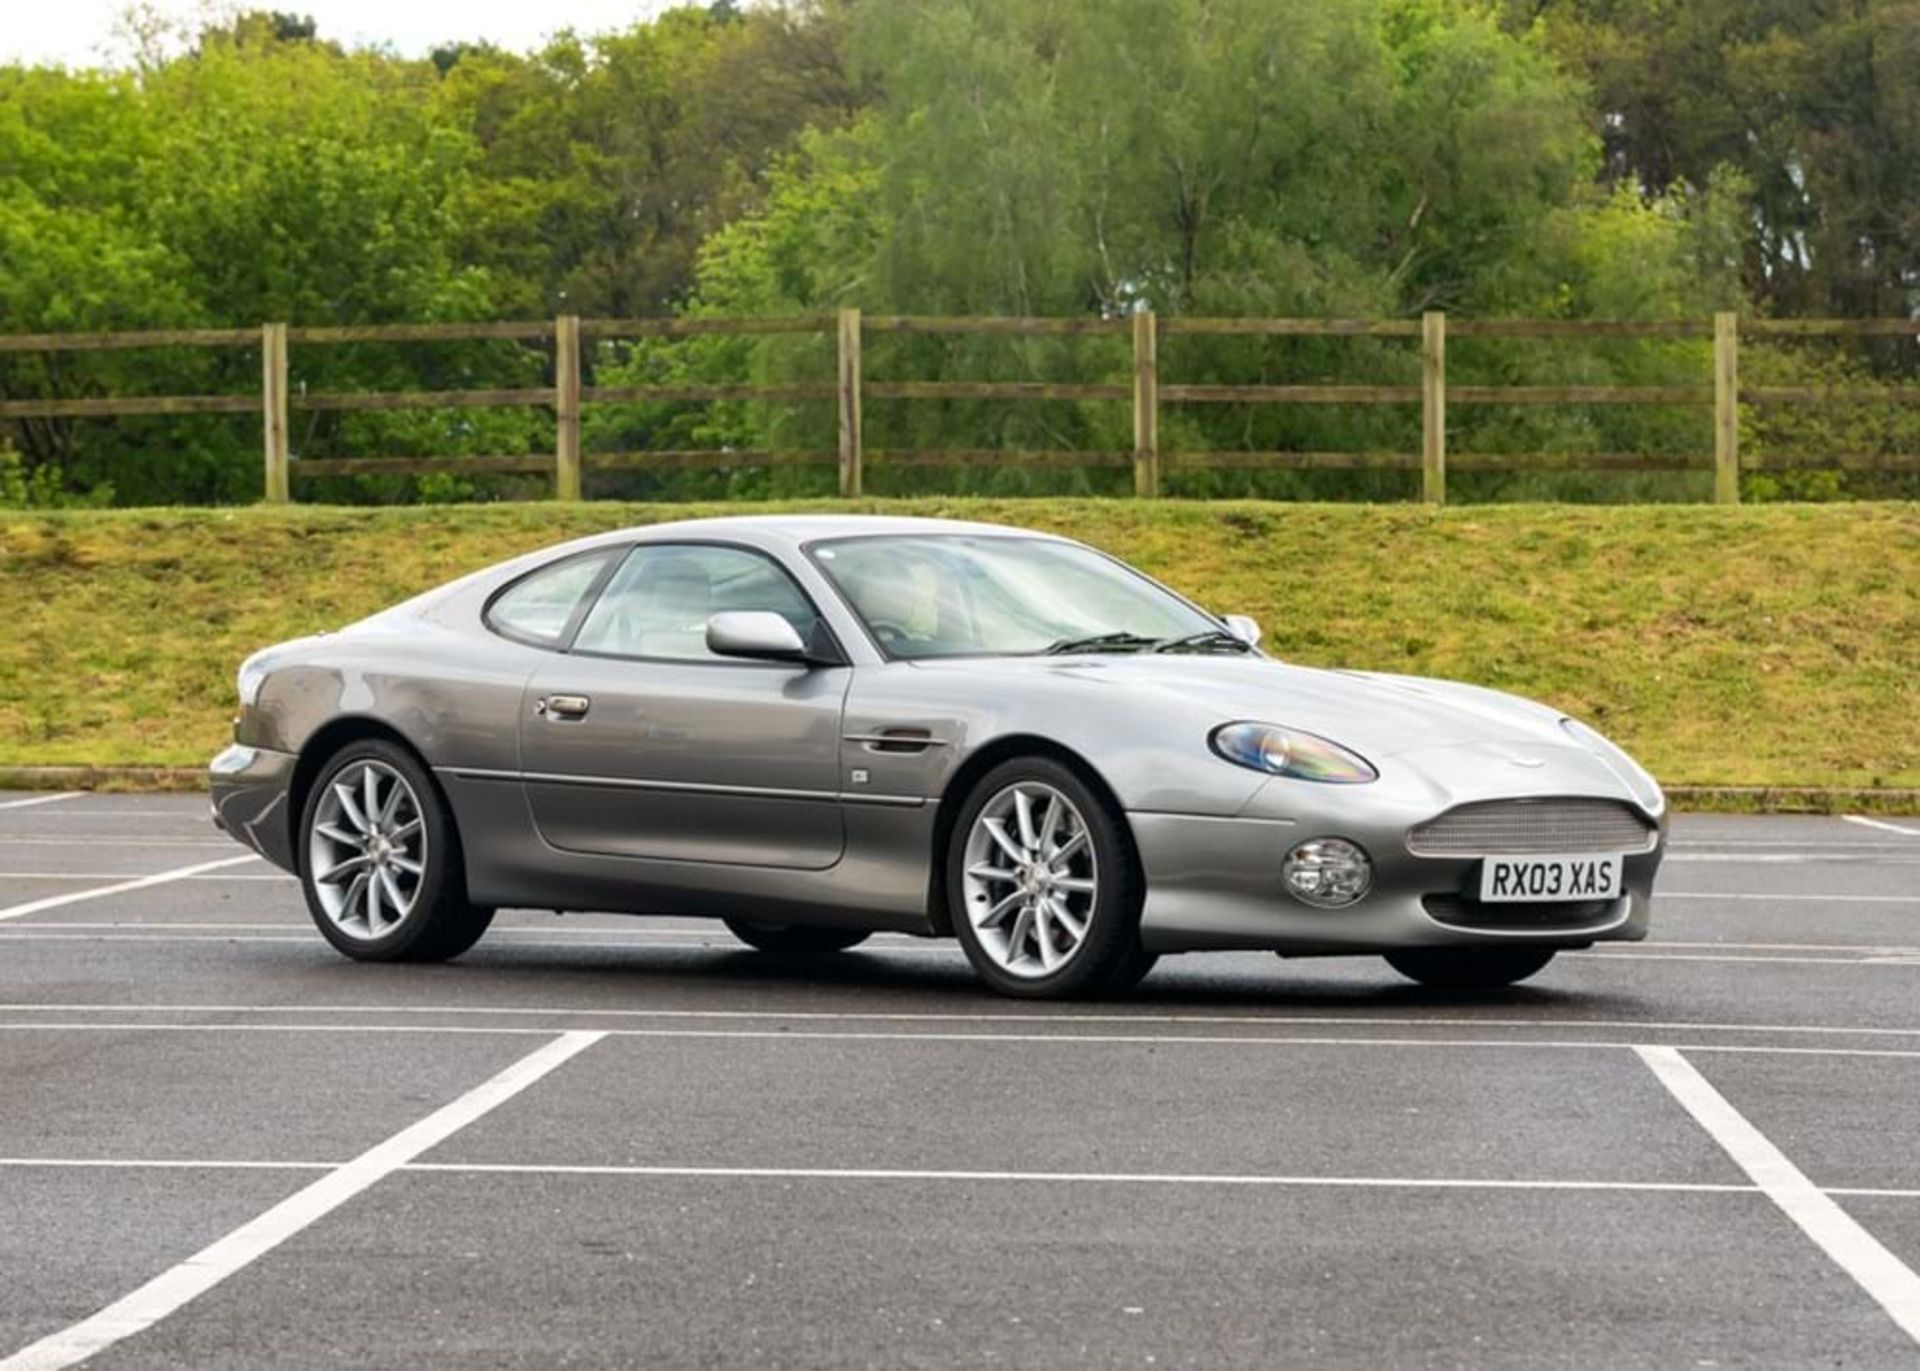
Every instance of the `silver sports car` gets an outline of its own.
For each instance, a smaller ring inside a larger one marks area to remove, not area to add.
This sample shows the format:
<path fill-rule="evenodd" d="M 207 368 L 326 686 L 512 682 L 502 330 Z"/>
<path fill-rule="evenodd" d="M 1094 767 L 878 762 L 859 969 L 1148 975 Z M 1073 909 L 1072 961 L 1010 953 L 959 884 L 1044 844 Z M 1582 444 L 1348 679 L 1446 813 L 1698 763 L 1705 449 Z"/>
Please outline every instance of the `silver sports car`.
<path fill-rule="evenodd" d="M 1056 537 L 986 524 L 819 515 L 688 521 L 590 537 L 481 571 L 347 628 L 259 651 L 241 667 L 235 741 L 210 766 L 215 823 L 301 880 L 314 922 L 335 948 L 358 960 L 446 960 L 473 946 L 499 907 L 715 916 L 751 946 L 776 954 L 828 954 L 883 930 L 958 939 L 983 980 L 1008 995 L 1061 996 L 1122 991 L 1165 953 L 1260 948 L 1286 955 L 1378 954 L 1415 981 L 1449 987 L 1511 984 L 1543 968 L 1557 950 L 1644 937 L 1667 825 L 1662 790 L 1640 766 L 1593 730 L 1544 706 L 1466 684 L 1291 665 L 1262 653 L 1251 620 L 1215 616 L 1097 549 Z"/>

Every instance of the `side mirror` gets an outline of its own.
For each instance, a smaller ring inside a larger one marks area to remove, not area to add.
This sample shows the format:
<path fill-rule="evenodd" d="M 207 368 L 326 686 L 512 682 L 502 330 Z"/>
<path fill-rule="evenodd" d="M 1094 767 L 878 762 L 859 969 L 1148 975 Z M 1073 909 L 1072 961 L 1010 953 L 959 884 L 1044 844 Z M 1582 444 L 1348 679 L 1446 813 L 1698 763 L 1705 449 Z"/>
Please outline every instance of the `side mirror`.
<path fill-rule="evenodd" d="M 1258 646 L 1262 637 L 1262 631 L 1258 623 L 1247 615 L 1231 614 L 1224 616 L 1223 621 L 1228 632 L 1233 636 L 1251 646 Z"/>
<path fill-rule="evenodd" d="M 807 659 L 807 647 L 798 633 L 784 617 L 769 611 L 730 611 L 712 615 L 706 624 L 705 640 L 708 650 L 719 656 L 767 660 L 800 662 Z"/>

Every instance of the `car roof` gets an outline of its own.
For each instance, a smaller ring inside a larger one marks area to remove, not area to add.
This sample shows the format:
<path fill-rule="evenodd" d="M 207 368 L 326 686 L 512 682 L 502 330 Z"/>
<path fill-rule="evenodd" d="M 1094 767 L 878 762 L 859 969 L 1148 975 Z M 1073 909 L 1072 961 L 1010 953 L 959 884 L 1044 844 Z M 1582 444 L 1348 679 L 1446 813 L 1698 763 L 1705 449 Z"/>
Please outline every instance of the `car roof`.
<path fill-rule="evenodd" d="M 833 513 L 729 516 L 681 520 L 609 530 L 536 549 L 469 574 L 379 612 L 365 622 L 424 614 L 469 595 L 491 595 L 504 585 L 541 567 L 604 547 L 677 540 L 699 540 L 738 543 L 772 554 L 789 554 L 814 541 L 836 538 L 887 535 L 1026 537 L 1068 542 L 1056 535 L 1007 525 L 944 519 Z"/>
<path fill-rule="evenodd" d="M 1056 537 L 1048 534 L 1014 526 L 982 522 L 905 516 L 820 513 L 802 514 L 725 516 L 637 526 L 597 536 L 592 542 L 653 541 L 687 538 L 738 540 L 765 547 L 777 545 L 791 547 L 826 539 L 880 535 Z"/>

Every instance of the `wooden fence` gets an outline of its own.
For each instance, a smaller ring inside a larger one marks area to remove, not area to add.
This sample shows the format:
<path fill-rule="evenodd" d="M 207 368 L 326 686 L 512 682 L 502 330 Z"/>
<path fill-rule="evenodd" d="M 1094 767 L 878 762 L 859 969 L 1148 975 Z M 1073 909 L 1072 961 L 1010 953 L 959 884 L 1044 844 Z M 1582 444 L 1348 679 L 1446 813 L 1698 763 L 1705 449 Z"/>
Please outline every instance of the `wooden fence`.
<path fill-rule="evenodd" d="M 1685 456 L 1643 453 L 1447 454 L 1446 417 L 1448 405 L 1696 405 L 1712 413 L 1714 497 L 1720 504 L 1739 501 L 1739 407 L 1823 402 L 1920 403 L 1920 388 L 1742 387 L 1738 378 L 1740 337 L 1906 336 L 1920 334 L 1917 320 L 1745 320 L 1731 313 L 1690 321 L 1453 320 L 1435 311 L 1414 319 L 1366 320 L 1157 317 L 1150 312 L 1115 318 L 946 317 L 871 315 L 849 308 L 833 314 L 737 319 L 586 319 L 565 315 L 552 321 L 298 327 L 272 322 L 255 329 L 188 329 L 131 333 L 0 335 L 0 353 L 48 353 L 162 347 L 259 347 L 263 365 L 260 393 L 0 401 L 0 419 L 259 413 L 263 419 L 265 499 L 277 503 L 292 499 L 294 475 L 551 473 L 558 499 L 580 499 L 583 469 L 798 463 L 837 464 L 841 495 L 859 496 L 868 460 L 893 465 L 1017 462 L 1132 467 L 1135 495 L 1157 497 L 1167 467 L 1228 466 L 1286 469 L 1418 468 L 1426 501 L 1445 503 L 1448 470 L 1686 470 L 1704 465 Z M 862 405 L 867 398 L 1106 401 L 1132 404 L 1132 450 L 866 450 L 862 437 Z M 1126 335 L 1133 355 L 1130 384 L 868 380 L 860 362 L 863 337 L 884 334 Z M 289 412 L 495 407 L 550 407 L 555 415 L 556 450 L 534 455 L 295 459 L 290 449 Z M 503 389 L 289 393 L 289 346 L 513 339 L 552 347 L 554 385 Z M 585 404 L 739 400 L 838 401 L 838 449 L 581 452 L 581 416 Z M 1712 339 L 1711 380 L 1658 386 L 1448 386 L 1445 350 L 1449 338 Z M 1205 385 L 1162 381 L 1157 342 L 1178 335 L 1404 338 L 1419 344 L 1419 385 Z M 1159 418 L 1164 404 L 1418 405 L 1423 419 L 1419 452 L 1162 451 Z M 831 383 L 583 385 L 583 351 L 589 341 L 778 333 L 832 335 L 837 344 L 837 380 Z M 1920 471 L 1920 454 L 1823 454 L 1748 465 Z"/>

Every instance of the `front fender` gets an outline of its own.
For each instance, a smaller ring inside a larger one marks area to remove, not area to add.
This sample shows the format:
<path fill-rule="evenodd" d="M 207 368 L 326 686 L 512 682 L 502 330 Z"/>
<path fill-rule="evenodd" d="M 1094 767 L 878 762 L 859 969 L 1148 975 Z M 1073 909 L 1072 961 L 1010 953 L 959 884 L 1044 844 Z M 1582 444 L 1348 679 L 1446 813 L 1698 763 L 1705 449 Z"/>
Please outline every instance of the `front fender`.
<path fill-rule="evenodd" d="M 976 675 L 919 671 L 907 662 L 857 670 L 847 701 L 844 733 L 854 740 L 901 733 L 902 743 L 850 741 L 843 746 L 843 783 L 849 792 L 884 798 L 937 799 L 944 796 L 955 774 L 983 749 L 1015 735 L 1039 736 L 1086 759 L 1127 811 L 1232 816 L 1243 809 L 1268 778 L 1220 760 L 1209 748 L 1206 735 L 1221 720 L 1202 708 L 1168 707 L 1167 702 L 1126 690 L 1093 688 L 1087 682 L 1032 675 L 988 686 Z M 911 743 L 904 735 L 923 735 L 926 745 Z"/>

